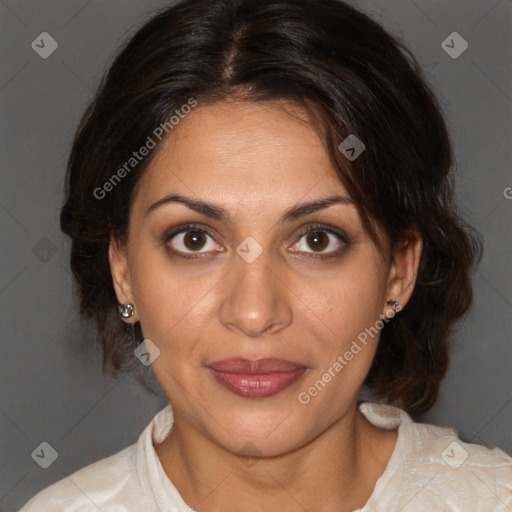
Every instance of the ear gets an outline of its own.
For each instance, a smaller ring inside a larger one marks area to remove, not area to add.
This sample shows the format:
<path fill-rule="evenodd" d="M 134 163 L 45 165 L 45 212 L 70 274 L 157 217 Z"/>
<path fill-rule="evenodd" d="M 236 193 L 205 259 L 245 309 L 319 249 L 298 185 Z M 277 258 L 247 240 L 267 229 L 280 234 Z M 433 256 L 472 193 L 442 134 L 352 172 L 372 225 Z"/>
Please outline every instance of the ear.
<path fill-rule="evenodd" d="M 127 251 L 113 232 L 111 235 L 108 254 L 111 273 L 113 281 L 113 285 L 119 302 L 123 304 L 131 304 L 135 305 L 133 295 L 130 271 L 129 270 Z M 122 319 L 128 323 L 136 322 L 136 310 L 130 319 Z"/>
<path fill-rule="evenodd" d="M 387 287 L 387 300 L 399 300 L 401 307 L 391 312 L 389 305 L 385 305 L 385 309 L 384 316 L 388 317 L 401 309 L 403 309 L 412 295 L 416 283 L 421 256 L 423 248 L 423 241 L 421 235 L 417 229 L 412 229 L 407 231 L 404 237 L 395 245 L 394 258 L 390 265 Z"/>

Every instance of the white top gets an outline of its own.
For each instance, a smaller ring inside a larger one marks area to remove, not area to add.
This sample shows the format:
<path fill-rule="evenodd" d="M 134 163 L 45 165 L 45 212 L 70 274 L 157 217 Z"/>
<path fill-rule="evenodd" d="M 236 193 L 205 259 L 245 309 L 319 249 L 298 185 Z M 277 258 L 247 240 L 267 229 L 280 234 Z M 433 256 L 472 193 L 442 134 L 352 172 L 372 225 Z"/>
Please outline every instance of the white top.
<path fill-rule="evenodd" d="M 396 446 L 385 470 L 376 483 L 373 493 L 364 507 L 353 512 L 492 512 L 510 512 L 512 508 L 512 458 L 503 451 L 461 441 L 453 429 L 413 422 L 410 416 L 401 409 L 382 404 L 364 402 L 359 405 L 360 410 L 371 423 L 386 430 L 398 430 Z M 19 512 L 128 512 L 132 511 L 155 512 L 190 512 L 194 510 L 186 504 L 164 471 L 154 447 L 163 441 L 171 429 L 174 420 L 171 405 L 167 404 L 147 425 L 135 443 L 111 456 L 104 458 L 81 469 L 44 489 L 34 496 Z"/>

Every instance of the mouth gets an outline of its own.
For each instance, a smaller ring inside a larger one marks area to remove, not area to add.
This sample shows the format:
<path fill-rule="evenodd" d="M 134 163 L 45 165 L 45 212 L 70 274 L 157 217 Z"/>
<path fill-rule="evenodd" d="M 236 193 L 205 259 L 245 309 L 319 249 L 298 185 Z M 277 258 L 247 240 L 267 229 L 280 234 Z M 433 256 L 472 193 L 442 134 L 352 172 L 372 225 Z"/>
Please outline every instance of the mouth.
<path fill-rule="evenodd" d="M 254 361 L 241 358 L 234 358 L 215 362 L 206 366 L 214 378 L 221 386 L 234 393 L 245 398 L 267 398 L 278 394 L 296 382 L 309 368 L 289 361 L 273 358 L 267 358 Z"/>

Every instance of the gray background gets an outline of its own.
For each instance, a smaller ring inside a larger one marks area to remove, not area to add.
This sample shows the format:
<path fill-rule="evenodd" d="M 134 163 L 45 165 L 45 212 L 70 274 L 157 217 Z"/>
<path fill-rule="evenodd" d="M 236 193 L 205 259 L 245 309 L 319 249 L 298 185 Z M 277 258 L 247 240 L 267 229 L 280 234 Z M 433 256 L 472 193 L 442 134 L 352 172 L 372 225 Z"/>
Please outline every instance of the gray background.
<path fill-rule="evenodd" d="M 0 511 L 14 511 L 39 490 L 79 468 L 115 452 L 134 442 L 141 430 L 166 402 L 165 397 L 152 396 L 128 376 L 116 380 L 102 377 L 97 356 L 91 344 L 92 326 L 79 323 L 68 264 L 69 244 L 57 227 L 65 162 L 77 122 L 113 52 L 141 20 L 169 2 L 162 0 L 0 0 L 1 49 L 0 84 L 1 132 L 0 171 L 0 322 L 2 349 L 0 368 Z M 511 160 L 511 88 L 512 0 L 392 0 L 365 0 L 356 3 L 395 34 L 402 36 L 427 72 L 445 110 L 456 147 L 458 196 L 470 221 L 484 234 L 485 256 L 473 280 L 476 294 L 475 306 L 455 338 L 456 343 L 450 371 L 437 404 L 421 421 L 457 428 L 466 439 L 512 452 L 512 437 L 511 242 L 512 191 Z M 59 47 L 48 59 L 42 59 L 30 46 L 39 34 L 47 31 L 57 40 Z M 443 40 L 455 30 L 469 43 L 469 48 L 455 60 L 440 47 Z M 58 451 L 58 459 L 45 471 L 30 456 L 44 440 Z"/>

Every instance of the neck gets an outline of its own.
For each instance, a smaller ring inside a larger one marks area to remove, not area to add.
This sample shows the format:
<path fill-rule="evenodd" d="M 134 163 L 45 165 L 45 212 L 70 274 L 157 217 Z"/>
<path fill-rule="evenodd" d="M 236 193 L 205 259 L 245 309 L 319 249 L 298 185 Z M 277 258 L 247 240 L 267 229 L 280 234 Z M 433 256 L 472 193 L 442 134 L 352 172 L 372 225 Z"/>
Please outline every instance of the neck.
<path fill-rule="evenodd" d="M 175 415 L 174 428 L 164 442 L 155 448 L 167 475 L 188 505 L 202 512 L 214 512 L 228 509 L 250 512 L 266 509 L 283 512 L 305 510 L 348 512 L 363 507 L 370 496 L 377 480 L 383 472 L 392 453 L 396 440 L 396 431 L 389 432 L 383 431 L 370 424 L 358 410 L 355 401 L 349 411 L 313 440 L 289 453 L 272 457 L 257 457 L 241 456 L 226 450 L 198 431 L 179 414 Z"/>

